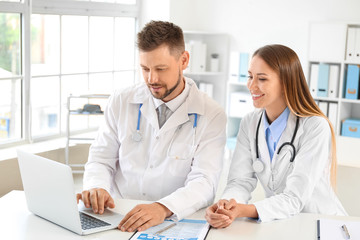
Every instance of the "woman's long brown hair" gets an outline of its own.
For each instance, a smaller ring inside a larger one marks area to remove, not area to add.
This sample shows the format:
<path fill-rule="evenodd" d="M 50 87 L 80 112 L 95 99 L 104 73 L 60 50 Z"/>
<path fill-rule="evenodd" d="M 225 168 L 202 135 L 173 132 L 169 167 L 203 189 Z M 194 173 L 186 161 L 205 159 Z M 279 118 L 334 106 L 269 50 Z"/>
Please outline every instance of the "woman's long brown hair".
<path fill-rule="evenodd" d="M 296 53 L 288 47 L 281 45 L 268 45 L 256 50 L 252 57 L 257 56 L 264 60 L 274 71 L 278 73 L 282 85 L 286 103 L 292 113 L 300 117 L 320 116 L 324 118 L 328 121 L 331 131 L 331 160 L 332 158 L 331 167 L 331 184 L 335 190 L 336 184 L 336 172 L 337 168 L 336 149 L 336 141 L 334 129 L 331 123 L 317 105 L 310 93 L 301 65 L 300 61 Z"/>

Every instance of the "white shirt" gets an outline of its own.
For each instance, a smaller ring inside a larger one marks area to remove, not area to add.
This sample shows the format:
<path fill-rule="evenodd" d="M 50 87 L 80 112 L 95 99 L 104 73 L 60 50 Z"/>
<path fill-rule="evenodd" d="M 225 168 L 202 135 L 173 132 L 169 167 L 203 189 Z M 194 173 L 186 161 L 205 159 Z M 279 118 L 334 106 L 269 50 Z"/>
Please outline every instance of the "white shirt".
<path fill-rule="evenodd" d="M 160 99 L 153 97 L 154 105 L 156 109 L 156 111 L 158 111 L 158 107 L 162 104 L 164 104 L 168 107 L 167 108 L 165 115 L 166 115 L 166 120 L 169 119 L 173 112 L 175 112 L 185 101 L 188 96 L 190 89 L 190 88 L 189 84 L 185 84 L 183 91 L 175 98 L 165 103 Z"/>
<path fill-rule="evenodd" d="M 174 213 L 174 217 L 180 219 L 212 203 L 216 190 L 223 163 L 223 152 L 226 141 L 226 116 L 222 108 L 205 94 L 199 91 L 193 80 L 185 78 L 189 91 L 185 101 L 180 105 L 160 129 L 152 95 L 144 83 L 121 92 L 117 91 L 110 98 L 105 113 L 105 121 L 100 129 L 97 137 L 90 149 L 88 162 L 85 167 L 84 182 L 84 189 L 103 188 L 109 192 L 115 197 L 122 198 L 156 201 L 160 202 Z M 140 103 L 141 104 L 140 131 L 142 138 L 140 142 L 133 141 L 132 137 L 136 130 Z M 188 113 L 198 113 L 198 119 L 195 137 L 195 145 L 192 144 L 194 137 L 194 116 Z"/>
<path fill-rule="evenodd" d="M 280 138 L 271 162 L 264 132 L 264 124 L 260 124 L 259 135 L 259 156 L 264 165 L 264 170 L 260 173 L 255 173 L 252 166 L 253 162 L 256 161 L 256 146 L 255 139 L 256 129 L 262 110 L 256 110 L 242 119 L 237 139 L 237 143 L 229 172 L 228 183 L 223 195 L 224 200 L 234 198 L 237 202 L 246 203 L 251 199 L 251 193 L 255 188 L 259 179 L 265 191 L 266 198 L 254 203 L 261 221 L 265 222 L 277 219 L 287 218 L 301 212 L 316 213 L 331 215 L 346 215 L 346 212 L 333 190 L 330 183 L 331 147 L 331 134 L 328 122 L 323 117 L 310 117 L 300 118 L 298 131 L 294 143 L 296 154 L 294 162 L 290 164 L 290 155 L 289 146 L 283 148 L 280 153 L 276 154 L 278 148 L 285 142 L 289 142 L 293 135 L 296 123 L 296 116 L 290 112 L 286 127 Z"/>

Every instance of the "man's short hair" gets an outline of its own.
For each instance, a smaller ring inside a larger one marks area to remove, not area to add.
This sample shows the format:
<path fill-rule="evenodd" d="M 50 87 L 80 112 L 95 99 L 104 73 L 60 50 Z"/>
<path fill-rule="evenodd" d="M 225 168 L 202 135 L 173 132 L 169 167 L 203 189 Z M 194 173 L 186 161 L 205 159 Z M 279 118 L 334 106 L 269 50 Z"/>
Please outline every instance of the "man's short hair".
<path fill-rule="evenodd" d="M 178 26 L 172 23 L 164 21 L 152 21 L 147 23 L 143 29 L 137 34 L 137 45 L 140 51 L 146 52 L 151 51 L 164 44 L 168 46 L 171 55 L 178 57 L 185 51 L 185 46 L 183 33 L 182 29 Z"/>

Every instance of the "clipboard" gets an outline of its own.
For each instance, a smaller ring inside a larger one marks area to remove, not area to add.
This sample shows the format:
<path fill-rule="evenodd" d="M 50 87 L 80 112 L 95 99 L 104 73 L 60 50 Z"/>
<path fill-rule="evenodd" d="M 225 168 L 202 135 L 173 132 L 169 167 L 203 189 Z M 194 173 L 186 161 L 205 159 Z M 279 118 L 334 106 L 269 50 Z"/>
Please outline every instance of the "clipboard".
<path fill-rule="evenodd" d="M 333 240 L 360 239 L 360 221 L 350 221 L 330 219 L 320 219 L 318 220 L 317 221 L 317 239 L 320 240 Z M 350 238 L 348 238 L 342 228 L 343 225 L 346 225 L 347 228 L 350 236 Z"/>
<path fill-rule="evenodd" d="M 166 220 L 162 223 L 158 225 L 152 227 L 144 231 L 140 232 L 135 232 L 128 240 L 164 240 L 168 239 L 177 240 L 185 240 L 189 239 L 194 240 L 205 240 L 208 234 L 210 229 L 210 225 L 204 220 L 183 219 L 178 221 L 175 226 L 165 231 L 161 232 L 161 234 L 154 234 L 162 229 L 164 229 L 168 226 L 173 224 L 175 222 L 170 220 Z"/>

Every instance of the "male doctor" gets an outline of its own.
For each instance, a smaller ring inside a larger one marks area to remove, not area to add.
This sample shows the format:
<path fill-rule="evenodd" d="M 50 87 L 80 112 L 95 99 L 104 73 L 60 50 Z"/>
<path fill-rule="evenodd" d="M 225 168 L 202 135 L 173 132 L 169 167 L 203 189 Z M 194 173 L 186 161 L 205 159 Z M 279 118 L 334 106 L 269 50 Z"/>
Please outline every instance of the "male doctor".
<path fill-rule="evenodd" d="M 117 227 L 123 231 L 142 231 L 161 222 L 167 217 L 181 219 L 212 203 L 216 190 L 223 162 L 223 152 L 226 140 L 225 130 L 226 124 L 226 115 L 220 106 L 205 94 L 199 91 L 194 81 L 182 75 L 189 62 L 189 54 L 185 49 L 183 33 L 180 27 L 168 22 L 150 21 L 138 35 L 139 60 L 145 82 L 121 92 L 117 91 L 110 97 L 105 113 L 105 121 L 90 149 L 88 162 L 85 167 L 84 182 L 84 191 L 76 197 L 82 200 L 86 207 L 91 207 L 95 213 L 102 214 L 106 207 L 114 207 L 113 197 L 118 198 L 136 199 L 153 201 L 153 203 L 138 205 L 128 213 Z"/>

